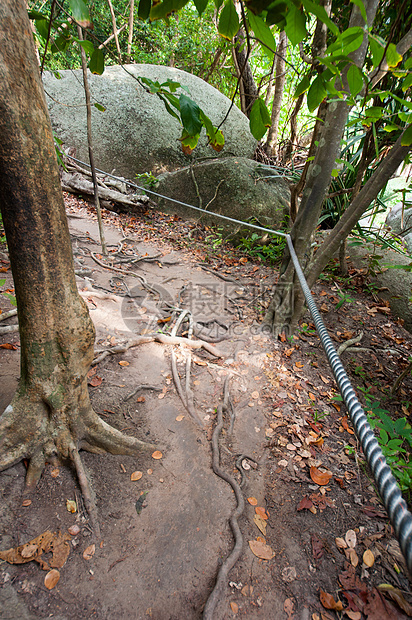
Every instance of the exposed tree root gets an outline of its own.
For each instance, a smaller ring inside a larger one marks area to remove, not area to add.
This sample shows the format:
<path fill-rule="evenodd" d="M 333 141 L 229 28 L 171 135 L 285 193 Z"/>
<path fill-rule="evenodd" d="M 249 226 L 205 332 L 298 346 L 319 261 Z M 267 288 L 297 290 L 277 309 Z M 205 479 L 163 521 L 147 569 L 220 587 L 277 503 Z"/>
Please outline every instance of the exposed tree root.
<path fill-rule="evenodd" d="M 228 574 L 241 555 L 243 547 L 243 537 L 238 523 L 238 519 L 243 513 L 245 504 L 243 495 L 240 486 L 235 479 L 220 468 L 219 436 L 223 426 L 223 412 L 224 406 L 219 405 L 217 412 L 217 424 L 214 430 L 212 438 L 212 464 L 214 473 L 227 482 L 231 486 L 235 493 L 237 506 L 230 519 L 230 523 L 235 540 L 235 544 L 232 551 L 223 563 L 218 573 L 215 586 L 210 595 L 206 603 L 203 614 L 204 620 L 213 620 L 214 616 L 214 611 L 218 602 L 224 586 L 227 582 Z"/>
<path fill-rule="evenodd" d="M 185 344 L 191 348 L 196 349 L 203 348 L 212 355 L 216 357 L 224 357 L 224 354 L 210 343 L 199 339 L 195 340 L 190 340 L 186 338 L 175 336 L 169 336 L 165 334 L 155 334 L 148 336 L 138 336 L 124 344 L 100 351 L 95 352 L 100 354 L 93 360 L 92 365 L 95 365 L 99 363 L 109 355 L 113 355 L 126 352 L 130 348 L 146 343 L 152 342 L 156 342 L 167 345 Z"/>
<path fill-rule="evenodd" d="M 144 450 L 153 450 L 157 446 L 125 435 L 99 418 L 92 408 L 88 400 L 86 384 L 85 386 L 70 394 L 71 406 L 66 404 L 59 408 L 53 408 L 50 403 L 28 393 L 24 395 L 16 394 L 11 404 L 6 409 L 0 419 L 0 471 L 7 469 L 23 459 L 28 459 L 28 465 L 25 482 L 26 492 L 33 491 L 47 463 L 59 461 L 71 461 L 75 468 L 87 511 L 90 517 L 95 534 L 100 535 L 96 507 L 84 467 L 78 451 L 82 449 L 95 453 L 103 453 L 135 455 Z"/>

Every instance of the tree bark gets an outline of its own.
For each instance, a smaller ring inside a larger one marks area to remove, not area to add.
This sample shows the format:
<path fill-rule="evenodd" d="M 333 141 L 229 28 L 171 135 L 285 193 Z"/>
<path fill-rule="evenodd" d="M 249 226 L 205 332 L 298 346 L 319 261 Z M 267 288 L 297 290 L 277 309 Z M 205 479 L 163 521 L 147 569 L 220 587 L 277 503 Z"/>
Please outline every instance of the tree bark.
<path fill-rule="evenodd" d="M 254 102 L 258 97 L 258 91 L 248 59 L 248 48 L 245 34 L 243 29 L 241 28 L 234 39 L 234 54 L 236 62 L 235 63 L 238 78 L 240 81 L 240 93 L 243 93 L 243 98 L 241 95 L 241 108 L 243 113 L 249 118 L 251 109 Z"/>
<path fill-rule="evenodd" d="M 131 54 L 131 50 L 133 38 L 134 22 L 134 0 L 130 0 L 129 16 L 128 23 L 128 38 L 127 51 L 126 62 L 130 64 Z"/>
<path fill-rule="evenodd" d="M 278 133 L 283 94 L 286 76 L 285 69 L 285 61 L 287 42 L 287 37 L 285 32 L 283 29 L 280 33 L 277 47 L 276 60 L 276 67 L 275 90 L 273 100 L 271 118 L 271 126 L 269 129 L 267 139 L 265 146 L 265 151 L 269 157 L 276 157 Z"/>
<path fill-rule="evenodd" d="M 117 34 L 118 30 L 116 22 L 116 18 L 112 4 L 111 0 L 107 0 L 111 16 L 114 37 L 118 56 L 118 60 L 119 64 L 122 64 L 121 53 L 121 51 Z"/>
<path fill-rule="evenodd" d="M 92 452 L 103 452 L 135 454 L 145 444 L 132 437 L 127 437 L 101 420 L 91 407 L 87 386 L 87 373 L 93 358 L 94 328 L 86 306 L 77 291 L 74 273 L 70 239 L 51 127 L 35 53 L 32 34 L 24 0 L 2 0 L 0 7 L 0 173 L 0 203 L 10 256 L 17 300 L 21 349 L 21 375 L 18 389 L 11 403 L 0 418 L 0 472 L 25 458 L 29 461 L 25 484 L 30 490 L 37 483 L 46 462 L 59 458 L 72 460 L 77 470 L 82 489 L 86 493 L 84 473 L 79 464 L 78 451 L 83 448 Z"/>

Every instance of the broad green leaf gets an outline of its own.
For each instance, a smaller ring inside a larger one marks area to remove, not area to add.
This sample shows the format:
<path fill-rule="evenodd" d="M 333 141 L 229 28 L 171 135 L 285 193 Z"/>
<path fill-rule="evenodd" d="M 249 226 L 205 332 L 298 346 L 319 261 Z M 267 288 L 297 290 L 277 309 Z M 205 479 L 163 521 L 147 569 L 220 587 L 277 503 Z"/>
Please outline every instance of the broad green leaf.
<path fill-rule="evenodd" d="M 36 29 L 39 35 L 45 40 L 47 40 L 49 33 L 49 20 L 47 19 L 37 19 L 35 22 Z"/>
<path fill-rule="evenodd" d="M 223 4 L 223 0 L 214 0 L 215 5 L 217 10 L 219 10 L 222 4 Z"/>
<path fill-rule="evenodd" d="M 362 72 L 356 65 L 352 64 L 349 68 L 347 74 L 347 78 L 350 90 L 351 96 L 356 96 L 362 90 L 363 86 L 363 76 Z"/>
<path fill-rule="evenodd" d="M 199 106 L 186 95 L 182 93 L 179 98 L 180 108 L 181 117 L 183 126 L 189 135 L 193 136 L 200 133 L 202 127 L 202 123 L 200 119 L 200 110 Z"/>
<path fill-rule="evenodd" d="M 165 106 L 166 109 L 169 114 L 173 117 L 181 124 L 181 119 L 179 115 L 175 112 L 169 103 L 169 102 L 165 96 L 159 92 L 158 91 L 157 95 L 161 100 Z M 176 109 L 180 111 L 180 107 L 177 99 L 177 107 L 173 102 L 172 105 L 177 108 Z"/>
<path fill-rule="evenodd" d="M 359 27 L 352 27 L 343 32 L 341 37 L 342 43 L 342 50 L 343 54 L 348 55 L 359 48 L 362 43 L 364 35 L 363 29 Z"/>
<path fill-rule="evenodd" d="M 391 96 L 398 101 L 404 106 L 407 108 L 412 110 L 412 102 L 401 98 L 394 94 L 395 93 L 390 93 Z"/>
<path fill-rule="evenodd" d="M 395 131 L 399 129 L 399 128 L 397 125 L 393 124 L 388 124 L 383 127 L 383 130 L 389 133 L 393 131 Z"/>
<path fill-rule="evenodd" d="M 16 297 L 10 293 L 4 292 L 1 294 L 8 298 L 11 304 L 16 307 L 17 306 Z"/>
<path fill-rule="evenodd" d="M 370 118 L 378 119 L 382 117 L 383 113 L 383 108 L 378 106 L 371 106 L 365 110 L 365 115 Z"/>
<path fill-rule="evenodd" d="M 404 64 L 405 69 L 408 70 L 412 68 L 412 56 L 408 58 L 407 58 Z"/>
<path fill-rule="evenodd" d="M 90 71 L 94 74 L 101 75 L 104 71 L 104 54 L 102 50 L 95 48 L 92 55 L 90 59 L 89 66 Z"/>
<path fill-rule="evenodd" d="M 273 54 L 276 49 L 276 45 L 274 37 L 268 25 L 264 22 L 262 18 L 254 15 L 251 11 L 248 11 L 248 17 L 251 29 L 252 29 L 256 37 L 261 43 L 263 52 L 271 59 L 273 59 Z"/>
<path fill-rule="evenodd" d="M 411 123 L 412 121 L 412 113 L 400 112 L 398 113 L 398 117 L 402 122 Z"/>
<path fill-rule="evenodd" d="M 52 44 L 50 49 L 53 54 L 56 53 L 64 51 L 70 46 L 71 41 L 71 37 L 66 35 L 60 35 L 55 39 L 53 44 Z"/>
<path fill-rule="evenodd" d="M 369 43 L 372 56 L 373 67 L 375 68 L 379 66 L 383 58 L 385 49 L 385 45 L 383 45 L 375 38 L 369 35 Z"/>
<path fill-rule="evenodd" d="M 366 25 L 367 25 L 367 16 L 364 4 L 362 0 L 350 0 L 351 2 L 357 6 L 360 10 L 361 15 L 364 20 Z"/>
<path fill-rule="evenodd" d="M 293 96 L 296 99 L 302 94 L 307 91 L 310 86 L 310 79 L 309 75 L 305 75 L 304 77 L 298 85 L 295 92 Z"/>
<path fill-rule="evenodd" d="M 90 17 L 89 9 L 83 0 L 68 0 L 69 5 L 74 19 L 79 25 L 85 28 L 91 28 L 92 24 Z"/>
<path fill-rule="evenodd" d="M 32 20 L 43 19 L 49 21 L 49 20 L 48 16 L 44 14 L 39 11 L 35 10 L 29 10 L 28 13 L 29 19 Z"/>
<path fill-rule="evenodd" d="M 337 169 L 333 169 L 331 173 L 331 176 L 335 178 L 339 176 L 339 170 Z"/>
<path fill-rule="evenodd" d="M 316 61 L 317 60 L 324 65 L 335 75 L 339 74 L 339 70 L 337 67 L 329 58 L 325 57 L 316 57 Z M 336 60 L 335 56 L 333 60 Z"/>
<path fill-rule="evenodd" d="M 81 46 L 90 57 L 93 53 L 95 48 L 92 42 L 87 40 L 81 40 L 75 39 Z M 57 39 L 56 42 L 57 44 Z"/>
<path fill-rule="evenodd" d="M 411 73 L 407 75 L 402 84 L 402 91 L 405 92 L 412 84 L 412 73 Z"/>
<path fill-rule="evenodd" d="M 98 103 L 94 103 L 94 105 L 98 110 L 102 112 L 106 111 L 106 109 L 102 104 Z"/>
<path fill-rule="evenodd" d="M 291 4 L 288 11 L 286 15 L 286 24 L 284 29 L 286 33 L 289 40 L 291 41 L 292 45 L 296 45 L 302 41 L 308 34 L 306 27 L 306 18 L 303 12 L 297 8 L 294 4 Z"/>
<path fill-rule="evenodd" d="M 402 60 L 402 56 L 397 52 L 395 44 L 391 43 L 387 46 L 386 53 L 386 60 L 389 68 L 392 68 L 397 66 Z"/>
<path fill-rule="evenodd" d="M 160 85 L 163 89 L 164 87 L 168 88 L 173 94 L 178 88 L 182 88 L 188 91 L 187 87 L 180 84 L 180 83 L 170 79 L 167 80 Z"/>
<path fill-rule="evenodd" d="M 323 81 L 320 74 L 318 75 L 313 82 L 308 92 L 307 99 L 307 105 L 310 112 L 313 112 L 320 104 L 326 96 L 327 92 Z"/>
<path fill-rule="evenodd" d="M 149 18 L 152 5 L 151 0 L 141 0 L 139 1 L 138 10 L 138 15 L 139 19 L 145 21 Z"/>
<path fill-rule="evenodd" d="M 200 117 L 205 127 L 206 133 L 209 138 L 210 144 L 215 151 L 220 152 L 223 148 L 225 141 L 222 131 L 213 126 L 211 121 L 201 109 L 200 112 Z"/>
<path fill-rule="evenodd" d="M 198 12 L 199 16 L 200 17 L 206 8 L 208 3 L 208 0 L 193 0 L 194 3 Z"/>
<path fill-rule="evenodd" d="M 330 18 L 327 13 L 324 7 L 317 4 L 311 0 L 302 0 L 302 4 L 308 12 L 314 15 L 323 23 L 327 26 L 332 33 L 336 36 L 339 34 L 339 29 Z"/>
<path fill-rule="evenodd" d="M 275 2 L 271 3 L 268 9 L 266 17 L 266 22 L 268 26 L 275 25 L 281 30 L 285 29 L 286 23 L 286 16 L 288 5 L 282 0 L 278 0 Z M 255 9 L 254 13 L 260 13 L 260 10 L 256 11 Z M 247 3 L 249 8 L 253 9 L 253 5 L 252 7 Z"/>
<path fill-rule="evenodd" d="M 150 15 L 150 21 L 154 21 L 159 19 L 163 19 L 172 13 L 177 11 L 184 7 L 188 2 L 190 0 L 164 0 L 156 4 L 151 8 Z"/>
<path fill-rule="evenodd" d="M 218 29 L 219 34 L 226 39 L 231 41 L 238 31 L 240 26 L 239 22 L 239 18 L 236 9 L 234 5 L 233 0 L 226 0 L 225 4 L 221 12 L 219 20 Z"/>
<path fill-rule="evenodd" d="M 184 128 L 180 139 L 182 147 L 182 151 L 183 151 L 185 155 L 190 155 L 194 149 L 197 145 L 199 138 L 199 134 L 194 135 L 190 135 Z"/>
<path fill-rule="evenodd" d="M 401 141 L 401 145 L 404 146 L 411 146 L 412 144 L 412 124 L 410 124 L 406 129 L 402 135 Z"/>
<path fill-rule="evenodd" d="M 250 116 L 250 130 L 255 139 L 259 140 L 263 137 L 266 132 L 267 128 L 271 127 L 271 118 L 266 106 L 261 98 L 255 100 L 252 106 Z"/>

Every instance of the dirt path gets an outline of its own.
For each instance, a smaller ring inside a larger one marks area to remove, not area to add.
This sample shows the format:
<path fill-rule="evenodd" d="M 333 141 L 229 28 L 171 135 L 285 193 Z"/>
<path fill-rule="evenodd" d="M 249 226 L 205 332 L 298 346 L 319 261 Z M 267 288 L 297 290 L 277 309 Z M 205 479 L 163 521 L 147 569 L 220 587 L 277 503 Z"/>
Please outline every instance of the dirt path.
<path fill-rule="evenodd" d="M 141 279 L 98 266 L 89 252 L 99 253 L 96 224 L 82 204 L 68 208 L 76 267 L 87 276 L 78 280 L 97 329 L 96 350 L 124 343 L 133 335 L 168 329 L 175 319 L 167 305 L 160 311 L 159 299 L 191 310 L 196 321 L 194 338 L 225 337 L 212 345 L 223 352 L 220 358 L 200 349 L 149 342 L 105 358 L 89 373 L 92 404 L 106 421 L 125 432 L 156 443 L 163 457 L 155 460 L 150 454 L 135 458 L 81 453 L 95 491 L 103 538 L 90 559 L 82 557 L 90 542 L 90 533 L 73 473 L 63 466 L 47 469 L 29 506 L 21 506 L 25 467 L 23 462 L 0 475 L 3 510 L 0 517 L 0 549 L 24 544 L 48 529 L 57 533 L 77 524 L 81 530 L 71 538 L 69 556 L 56 587 L 48 591 L 44 585 L 44 573 L 35 561 L 20 565 L 0 563 L 0 618 L 152 618 L 159 620 L 200 618 L 220 567 L 234 546 L 229 519 L 236 506 L 233 489 L 212 472 L 210 442 L 226 380 L 234 413 L 233 431 L 227 414 L 220 442 L 220 466 L 242 486 L 246 506 L 239 522 L 243 537 L 243 554 L 231 572 L 212 618 L 288 619 L 335 618 L 337 612 L 321 603 L 321 590 L 341 600 L 350 618 L 407 618 L 373 587 L 389 582 L 411 600 L 409 584 L 397 547 L 371 483 L 360 464 L 357 443 L 338 403 L 330 401 L 336 391 L 330 370 L 309 321 L 292 342 L 274 342 L 252 328 L 263 298 L 261 282 L 268 286 L 275 276 L 270 268 L 221 254 L 203 268 L 198 264 L 210 258 L 202 245 L 187 246 L 187 238 L 195 229 L 175 218 L 163 218 L 160 227 L 140 224 L 129 216 L 106 215 L 107 243 L 117 245 L 126 233 L 131 238 L 122 248 L 121 259 L 137 255 L 158 258 L 133 264 L 133 271 L 144 277 L 151 290 L 141 286 Z M 329 284 L 319 288 L 318 299 L 336 341 L 348 339 L 357 329 L 362 316 L 365 346 L 373 343 L 374 351 L 361 365 L 355 353 L 346 355 L 363 387 L 389 382 L 410 350 L 410 335 L 379 310 L 368 314 L 365 309 L 378 307 L 372 300 L 354 292 L 353 307 L 334 312 L 336 293 Z M 18 382 L 18 349 L 0 350 L 1 406 L 8 403 Z M 170 368 L 173 347 L 183 387 L 187 357 L 191 355 L 191 380 L 197 421 L 193 419 L 177 393 Z M 409 378 L 391 409 L 405 416 L 411 413 Z M 339 549 L 334 540 L 352 529 L 358 537 L 352 554 Z M 378 352 L 385 333 L 396 340 L 397 355 Z M 375 561 L 373 568 L 362 567 L 362 554 L 370 548 Z M 18 345 L 18 334 L 7 334 L 0 342 Z M 65 501 L 76 500 L 77 512 L 69 513 Z M 142 472 L 139 480 L 131 481 L 132 472 Z M 127 398 L 140 385 L 150 386 Z M 313 467 L 327 478 L 317 480 Z M 178 335 L 187 335 L 187 322 Z M 126 262 L 115 267 L 128 269 Z"/>

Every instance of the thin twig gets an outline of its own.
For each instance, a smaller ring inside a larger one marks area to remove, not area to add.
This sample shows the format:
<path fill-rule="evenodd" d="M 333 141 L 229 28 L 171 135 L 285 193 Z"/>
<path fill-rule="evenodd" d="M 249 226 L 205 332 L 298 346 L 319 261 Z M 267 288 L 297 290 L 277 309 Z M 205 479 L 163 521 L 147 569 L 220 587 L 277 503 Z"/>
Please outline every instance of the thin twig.
<path fill-rule="evenodd" d="M 82 497 L 93 528 L 96 539 L 101 538 L 100 528 L 98 520 L 96 505 L 92 497 L 90 487 L 84 467 L 78 452 L 77 448 L 73 446 L 70 452 L 72 460 L 75 466 L 79 483 L 82 493 Z"/>

